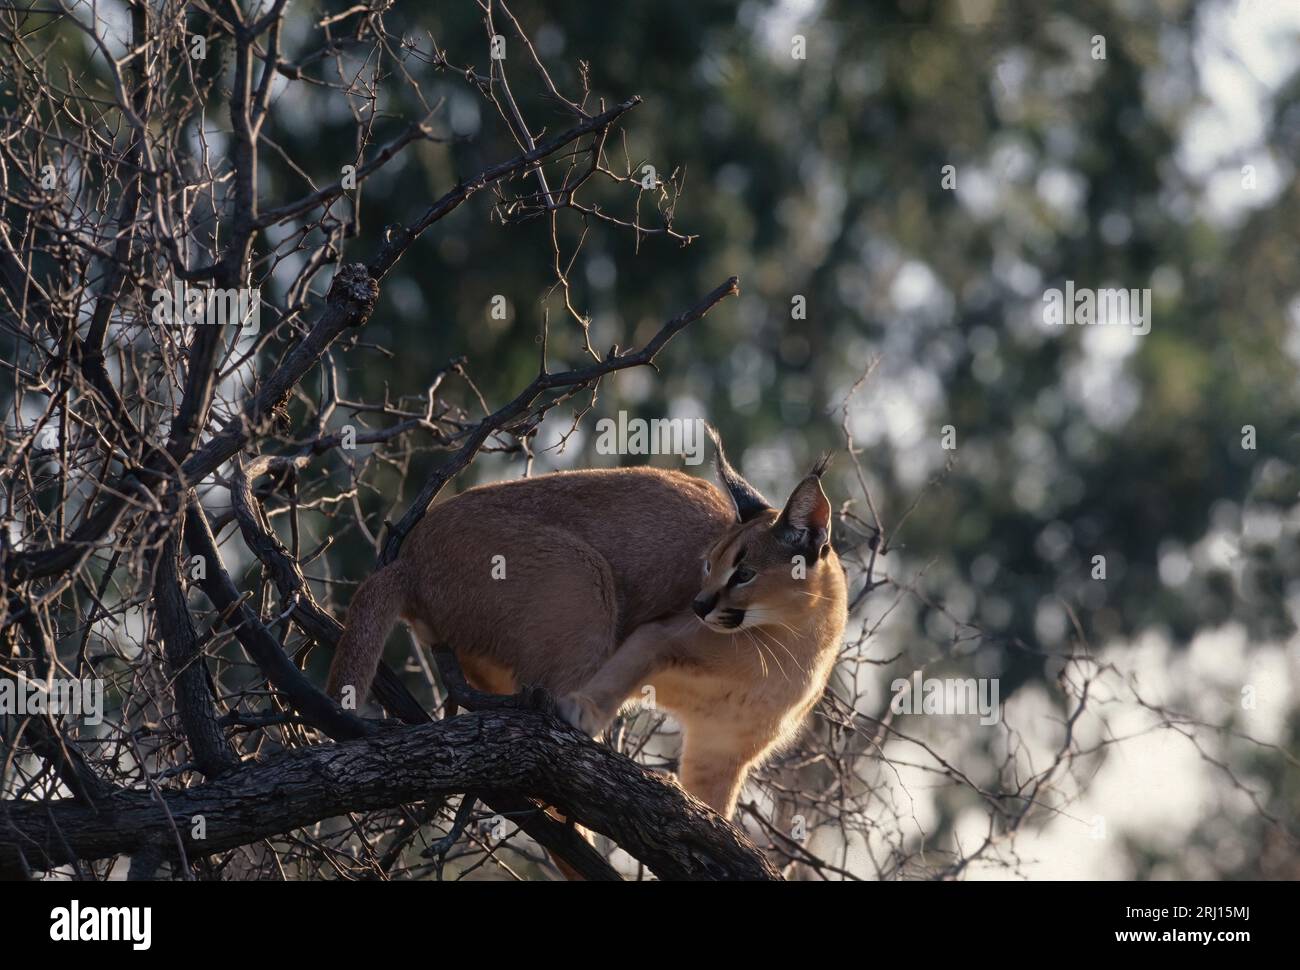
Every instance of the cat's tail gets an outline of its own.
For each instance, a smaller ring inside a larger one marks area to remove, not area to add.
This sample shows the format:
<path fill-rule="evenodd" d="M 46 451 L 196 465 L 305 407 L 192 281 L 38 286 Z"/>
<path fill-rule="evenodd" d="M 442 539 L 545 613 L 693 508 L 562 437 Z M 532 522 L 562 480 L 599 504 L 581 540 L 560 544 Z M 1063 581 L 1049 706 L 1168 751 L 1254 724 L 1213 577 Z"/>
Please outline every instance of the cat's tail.
<path fill-rule="evenodd" d="M 400 617 L 405 602 L 407 585 L 402 564 L 399 560 L 375 572 L 358 587 L 349 606 L 344 631 L 336 647 L 328 677 L 327 692 L 338 700 L 345 689 L 352 688 L 356 708 L 360 708 L 370 689 L 389 633 Z"/>

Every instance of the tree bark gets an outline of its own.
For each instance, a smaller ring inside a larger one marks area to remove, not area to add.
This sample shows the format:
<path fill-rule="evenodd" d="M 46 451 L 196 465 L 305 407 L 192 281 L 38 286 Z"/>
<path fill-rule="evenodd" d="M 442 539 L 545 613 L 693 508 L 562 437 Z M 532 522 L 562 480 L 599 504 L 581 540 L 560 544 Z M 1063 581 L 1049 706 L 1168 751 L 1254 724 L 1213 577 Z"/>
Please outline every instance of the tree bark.
<path fill-rule="evenodd" d="M 421 726 L 397 728 L 362 739 L 293 751 L 263 763 L 240 766 L 198 787 L 163 793 L 165 812 L 151 792 L 118 792 L 92 810 L 72 799 L 44 803 L 13 801 L 0 804 L 0 872 L 19 869 L 19 854 L 34 869 L 174 844 L 173 820 L 191 856 L 220 852 L 352 811 L 376 810 L 470 790 L 490 796 L 494 789 L 539 797 L 575 822 L 610 837 L 662 879 L 774 880 L 780 875 L 760 851 L 711 809 L 646 769 L 579 734 L 542 711 L 511 709 L 473 712 Z M 206 839 L 193 839 L 191 821 L 199 815 L 205 819 Z"/>

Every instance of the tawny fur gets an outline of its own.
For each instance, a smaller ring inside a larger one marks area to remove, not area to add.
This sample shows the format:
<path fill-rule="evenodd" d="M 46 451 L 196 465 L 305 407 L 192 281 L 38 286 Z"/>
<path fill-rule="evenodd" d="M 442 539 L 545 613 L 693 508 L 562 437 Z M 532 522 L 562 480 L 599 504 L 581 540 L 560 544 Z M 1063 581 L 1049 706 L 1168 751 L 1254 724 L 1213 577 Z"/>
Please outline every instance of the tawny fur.
<path fill-rule="evenodd" d="M 728 495 L 709 482 L 674 471 L 639 468 L 567 472 L 476 487 L 434 506 L 406 540 L 399 560 L 370 577 L 356 590 L 330 674 L 329 691 L 336 697 L 350 685 L 359 704 L 365 698 L 391 627 L 402 618 L 424 645 L 449 644 L 475 687 L 505 694 L 527 683 L 556 693 L 566 720 L 594 735 L 602 731 L 624 703 L 653 686 L 657 704 L 675 715 L 685 731 L 680 777 L 685 788 L 729 818 L 749 769 L 796 733 L 827 682 L 844 631 L 846 599 L 843 571 L 829 543 L 829 507 L 815 472 L 799 484 L 784 511 L 740 509 Z M 732 577 L 740 549 L 755 578 L 738 587 Z M 732 610 L 745 611 L 740 628 L 726 629 Z M 504 556 L 505 578 L 492 578 L 495 556 Z M 806 560 L 806 576 L 797 579 L 797 555 Z M 735 476 L 720 455 L 720 468 Z"/>

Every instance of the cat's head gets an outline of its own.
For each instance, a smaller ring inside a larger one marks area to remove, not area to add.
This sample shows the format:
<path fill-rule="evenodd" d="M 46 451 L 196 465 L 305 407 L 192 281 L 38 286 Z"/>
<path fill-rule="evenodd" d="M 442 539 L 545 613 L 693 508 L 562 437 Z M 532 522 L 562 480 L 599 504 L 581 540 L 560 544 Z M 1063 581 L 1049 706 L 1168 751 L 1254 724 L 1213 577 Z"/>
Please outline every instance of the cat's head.
<path fill-rule="evenodd" d="M 768 625 L 798 628 L 814 612 L 822 610 L 832 598 L 830 590 L 842 581 L 841 567 L 831 545 L 831 507 L 820 482 L 830 457 L 822 458 L 792 492 L 781 511 L 771 506 L 729 463 L 714 431 L 719 476 L 735 510 L 735 523 L 705 552 L 700 589 L 691 606 L 703 624 L 719 632 L 734 632 L 751 627 Z"/>

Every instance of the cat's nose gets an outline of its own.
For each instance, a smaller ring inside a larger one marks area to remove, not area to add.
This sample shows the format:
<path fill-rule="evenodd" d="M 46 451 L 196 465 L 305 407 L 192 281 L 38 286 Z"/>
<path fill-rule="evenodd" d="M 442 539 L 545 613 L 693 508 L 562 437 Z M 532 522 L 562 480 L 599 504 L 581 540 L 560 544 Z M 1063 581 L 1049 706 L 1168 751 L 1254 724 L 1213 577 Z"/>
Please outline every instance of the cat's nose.
<path fill-rule="evenodd" d="M 719 598 L 719 594 L 715 593 L 711 595 L 702 595 L 694 599 L 692 605 L 694 612 L 702 619 L 708 616 L 712 611 L 716 605 Z"/>

